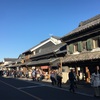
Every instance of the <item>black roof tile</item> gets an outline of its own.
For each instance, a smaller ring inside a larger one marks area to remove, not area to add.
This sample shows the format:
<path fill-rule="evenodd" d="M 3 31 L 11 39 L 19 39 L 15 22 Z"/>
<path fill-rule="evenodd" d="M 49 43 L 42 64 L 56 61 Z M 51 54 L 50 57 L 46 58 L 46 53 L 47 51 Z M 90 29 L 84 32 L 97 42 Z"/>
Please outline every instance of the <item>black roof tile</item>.
<path fill-rule="evenodd" d="M 59 51 L 60 48 L 64 45 L 66 44 L 64 43 L 60 43 L 60 44 L 47 47 L 47 48 L 41 50 L 41 52 L 35 55 L 31 56 L 31 58 L 32 58 L 44 55 L 52 53 Z"/>
<path fill-rule="evenodd" d="M 64 63 L 68 62 L 66 63 L 70 62 L 74 62 L 83 61 L 96 59 L 100 59 L 100 52 L 98 51 L 94 52 L 87 52 L 79 54 L 71 55 L 66 55 L 66 58 L 65 56 L 62 62 Z"/>
<path fill-rule="evenodd" d="M 100 25 L 100 14 L 92 18 L 80 23 L 78 28 L 77 28 L 73 30 L 64 36 L 62 37 L 61 38 L 62 41 L 63 39 L 64 38 L 72 34 L 74 34 L 82 31 L 97 25 Z"/>

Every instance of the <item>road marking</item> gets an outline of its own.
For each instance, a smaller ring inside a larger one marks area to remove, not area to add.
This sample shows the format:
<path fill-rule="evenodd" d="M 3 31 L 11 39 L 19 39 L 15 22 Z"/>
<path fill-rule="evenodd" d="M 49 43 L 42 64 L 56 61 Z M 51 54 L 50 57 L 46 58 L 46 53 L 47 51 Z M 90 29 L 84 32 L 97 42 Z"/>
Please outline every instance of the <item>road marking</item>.
<path fill-rule="evenodd" d="M 22 87 L 16 88 L 19 89 L 23 89 L 30 88 L 41 87 L 46 86 L 44 85 L 36 85 L 38 86 L 34 86 Z"/>
<path fill-rule="evenodd" d="M 0 82 L 4 83 L 4 84 L 17 90 L 24 93 L 25 94 L 26 94 L 36 99 L 37 100 L 42 100 L 42 99 L 36 96 L 24 91 L 17 88 L 12 85 L 9 84 L 5 82 L 0 80 Z"/>
<path fill-rule="evenodd" d="M 52 86 L 47 84 L 44 85 L 44 83 L 40 83 L 35 81 L 30 81 L 19 79 L 18 80 L 26 81 L 27 82 L 36 84 L 41 85 L 41 84 L 45 86 L 50 87 L 57 89 L 63 90 L 69 92 L 71 92 L 67 89 L 61 88 Z M 77 92 L 74 93 L 78 94 L 91 97 L 95 97 L 92 95 L 80 92 L 75 91 Z"/>

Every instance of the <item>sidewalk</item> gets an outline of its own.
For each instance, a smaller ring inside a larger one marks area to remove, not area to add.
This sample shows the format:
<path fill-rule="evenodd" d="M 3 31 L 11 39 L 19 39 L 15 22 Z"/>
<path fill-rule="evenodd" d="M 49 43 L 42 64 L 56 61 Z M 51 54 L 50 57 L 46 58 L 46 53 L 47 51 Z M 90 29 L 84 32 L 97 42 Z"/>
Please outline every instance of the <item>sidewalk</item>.
<path fill-rule="evenodd" d="M 91 86 L 80 84 L 82 85 L 78 84 L 77 83 L 77 88 L 75 88 L 75 93 L 87 96 L 93 97 L 94 95 L 94 91 L 92 87 Z M 53 86 L 51 84 L 51 80 L 42 79 L 44 80 L 40 81 L 34 81 L 34 83 L 38 83 L 48 85 L 56 88 L 60 88 L 56 86 L 57 85 Z M 62 84 L 62 88 L 60 89 L 63 89 L 67 91 L 69 91 L 69 84 Z M 25 78 L 21 78 L 19 79 L 33 82 L 33 80 L 28 78 L 29 79 Z"/>
<path fill-rule="evenodd" d="M 92 87 L 87 84 L 82 85 L 84 84 L 77 84 L 77 88 L 75 88 L 75 92 L 79 94 L 85 95 L 93 97 L 94 95 L 94 91 Z M 69 91 L 69 84 L 62 84 L 62 88 L 63 88 Z M 49 80 L 43 80 L 42 83 L 51 85 L 51 81 Z M 56 87 L 57 87 L 57 86 L 56 85 Z"/>

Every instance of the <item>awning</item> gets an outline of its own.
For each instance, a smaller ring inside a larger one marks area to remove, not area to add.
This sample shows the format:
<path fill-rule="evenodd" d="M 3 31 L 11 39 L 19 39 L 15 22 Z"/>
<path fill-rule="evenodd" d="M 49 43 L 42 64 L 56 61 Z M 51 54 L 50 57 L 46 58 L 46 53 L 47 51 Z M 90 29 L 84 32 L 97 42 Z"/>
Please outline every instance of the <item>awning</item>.
<path fill-rule="evenodd" d="M 28 63 L 27 66 L 36 66 L 41 65 L 39 66 L 49 65 L 59 59 L 57 58 L 54 58 L 50 59 L 45 59 L 34 61 Z"/>
<path fill-rule="evenodd" d="M 41 66 L 41 69 L 48 69 L 50 67 L 48 66 Z"/>
<path fill-rule="evenodd" d="M 15 65 L 4 66 L 8 68 L 14 68 L 12 67 L 16 68 L 14 67 L 19 67 L 19 64 L 15 64 Z"/>
<path fill-rule="evenodd" d="M 10 65 L 6 66 L 4 66 L 8 68 L 9 66 L 9 68 L 16 67 L 21 67 L 26 66 L 27 62 L 26 63 L 18 64 Z"/>
<path fill-rule="evenodd" d="M 66 63 L 75 62 L 83 61 L 92 60 L 100 59 L 100 52 L 96 51 L 98 52 L 86 52 L 79 54 L 67 55 L 67 56 L 63 58 L 62 63 Z"/>

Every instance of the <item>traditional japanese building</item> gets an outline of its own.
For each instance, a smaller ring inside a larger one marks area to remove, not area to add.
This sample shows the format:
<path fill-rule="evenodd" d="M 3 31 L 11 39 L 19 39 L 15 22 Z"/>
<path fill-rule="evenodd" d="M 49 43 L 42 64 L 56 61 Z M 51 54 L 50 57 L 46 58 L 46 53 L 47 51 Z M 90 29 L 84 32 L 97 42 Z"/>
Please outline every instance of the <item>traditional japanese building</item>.
<path fill-rule="evenodd" d="M 63 57 L 65 55 L 64 52 L 61 52 L 63 48 L 61 47 L 66 45 L 64 44 L 66 43 L 61 43 L 61 40 L 60 39 L 59 37 L 57 40 L 60 40 L 59 42 L 56 42 L 56 44 L 50 44 L 49 42 L 49 45 L 46 41 L 48 40 L 44 41 L 45 42 L 47 43 L 45 44 L 41 47 L 38 48 L 40 52 L 36 53 L 35 55 L 33 54 L 30 56 L 31 62 L 30 61 L 27 65 L 28 67 L 32 66 L 30 67 L 34 66 L 35 68 L 39 68 L 48 73 L 49 74 L 50 74 L 50 70 L 53 69 L 58 69 L 58 66 L 60 65 L 58 65 L 60 61 L 60 58 L 59 58 L 61 55 L 61 53 Z M 59 51 L 58 55 L 57 53 L 56 55 L 57 51 Z"/>
<path fill-rule="evenodd" d="M 3 62 L 0 62 L 0 70 L 3 70 L 4 64 Z"/>
<path fill-rule="evenodd" d="M 6 70 L 16 69 L 16 66 L 15 65 L 18 58 L 4 58 L 3 63 L 3 68 Z"/>
<path fill-rule="evenodd" d="M 98 65 L 100 66 L 100 14 L 96 16 L 85 21 L 80 22 L 79 26 L 74 30 L 62 37 L 61 40 L 66 43 L 67 47 L 66 50 L 67 48 L 67 53 L 65 57 L 63 58 L 62 63 L 63 66 L 68 66 L 70 68 L 75 68 L 76 70 L 76 72 L 80 80 L 86 80 L 86 82 L 90 82 L 90 77 L 91 73 L 93 73 L 95 67 Z"/>
<path fill-rule="evenodd" d="M 17 62 L 17 66 L 21 69 L 22 69 L 25 74 L 28 70 L 29 72 L 32 71 L 33 68 L 37 67 L 37 68 L 39 67 L 44 70 L 49 70 L 50 65 L 52 64 L 53 67 L 54 63 L 55 62 L 57 62 L 55 61 L 59 58 L 57 58 L 55 52 L 56 54 L 56 50 L 57 52 L 60 45 L 61 48 L 62 44 L 61 46 L 61 41 L 59 37 L 55 36 L 51 36 L 51 37 L 41 42 L 35 46 L 31 48 L 19 55 Z M 53 58 L 50 58 L 51 57 Z"/>

